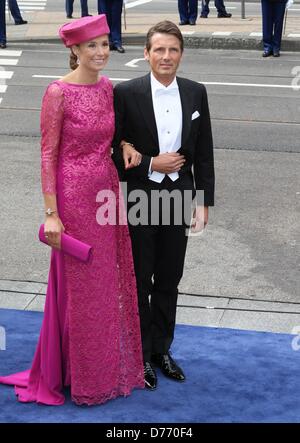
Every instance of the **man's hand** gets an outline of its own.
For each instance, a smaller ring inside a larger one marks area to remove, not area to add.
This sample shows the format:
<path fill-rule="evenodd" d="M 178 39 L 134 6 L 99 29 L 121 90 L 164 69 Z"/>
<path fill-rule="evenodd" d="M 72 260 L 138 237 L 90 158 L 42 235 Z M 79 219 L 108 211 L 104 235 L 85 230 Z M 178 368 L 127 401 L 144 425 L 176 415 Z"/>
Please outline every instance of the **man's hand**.
<path fill-rule="evenodd" d="M 206 206 L 197 206 L 194 211 L 193 216 L 193 220 L 191 226 L 191 232 L 194 233 L 201 232 L 206 226 L 208 222 L 208 207 Z"/>
<path fill-rule="evenodd" d="M 152 168 L 151 166 L 152 171 L 156 171 L 162 173 L 169 174 L 174 172 L 178 172 L 181 169 L 185 162 L 185 160 L 184 156 L 176 152 L 172 152 L 174 153 L 167 153 L 161 154 L 155 157 L 153 157 L 152 164 Z"/>

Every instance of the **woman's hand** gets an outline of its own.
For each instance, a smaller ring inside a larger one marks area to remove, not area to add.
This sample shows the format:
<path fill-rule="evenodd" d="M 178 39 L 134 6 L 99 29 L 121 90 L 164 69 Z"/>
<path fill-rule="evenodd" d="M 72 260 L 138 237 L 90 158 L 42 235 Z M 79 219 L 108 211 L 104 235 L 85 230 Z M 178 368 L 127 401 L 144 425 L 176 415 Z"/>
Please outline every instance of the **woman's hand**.
<path fill-rule="evenodd" d="M 142 156 L 132 145 L 125 143 L 122 146 L 123 154 L 123 158 L 125 166 L 125 169 L 129 169 L 137 166 L 141 163 L 142 157 Z"/>
<path fill-rule="evenodd" d="M 65 229 L 60 219 L 57 215 L 52 214 L 52 215 L 46 217 L 45 223 L 44 226 L 44 230 L 45 236 L 49 245 L 50 246 L 57 249 L 61 249 L 61 233 L 65 231 Z"/>

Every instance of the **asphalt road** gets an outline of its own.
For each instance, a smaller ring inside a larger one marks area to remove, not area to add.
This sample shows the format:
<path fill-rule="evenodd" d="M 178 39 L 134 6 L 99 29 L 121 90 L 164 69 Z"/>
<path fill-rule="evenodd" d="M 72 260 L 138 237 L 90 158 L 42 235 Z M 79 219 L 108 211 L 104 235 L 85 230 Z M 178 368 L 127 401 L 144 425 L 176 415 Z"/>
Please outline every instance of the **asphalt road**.
<path fill-rule="evenodd" d="M 178 12 L 177 0 L 127 0 L 127 10 L 129 15 L 131 10 L 132 11 L 146 14 L 156 12 L 161 12 L 161 14 L 174 13 Z M 246 16 L 257 15 L 261 14 L 261 7 L 260 0 L 245 1 L 245 3 L 245 8 Z M 241 0 L 225 1 L 226 10 L 236 16 L 241 16 Z M 62 4 L 61 0 L 41 0 L 42 3 L 45 3 L 45 7 L 47 11 L 57 11 L 62 10 Z M 300 0 L 295 0 L 294 4 L 289 12 L 289 15 L 296 15 L 300 14 Z M 97 0 L 89 0 L 88 4 L 92 13 L 96 10 Z M 74 4 L 74 14 L 76 17 L 80 15 L 80 6 L 78 2 Z M 212 16 L 216 15 L 216 12 L 213 0 L 211 0 L 209 5 Z M 201 8 L 201 1 L 199 1 L 199 15 Z M 19 4 L 23 1 L 19 0 Z"/>
<path fill-rule="evenodd" d="M 299 54 L 286 52 L 280 59 L 261 59 L 261 52 L 202 50 L 188 49 L 185 54 L 179 74 L 207 84 L 215 145 L 217 187 L 215 208 L 211 209 L 209 224 L 201 238 L 190 238 L 184 274 L 180 288 L 182 292 L 218 297 L 235 297 L 242 299 L 289 302 L 298 303 L 299 271 L 299 256 L 300 136 L 300 91 L 292 89 L 292 83 L 299 81 L 290 72 L 299 65 Z M 41 99 L 46 86 L 52 79 L 65 74 L 68 70 L 68 52 L 60 45 L 20 45 L 16 43 L 8 49 L 20 52 L 12 53 L 6 50 L 5 58 L 10 64 L 2 62 L 2 76 L 12 77 L 0 80 L 1 99 L 0 108 L 0 279 L 46 282 L 50 257 L 37 239 L 38 226 L 43 220 L 43 206 L 40 188 L 39 119 Z M 129 47 L 125 55 L 113 53 L 106 71 L 107 75 L 115 82 L 142 75 L 149 69 L 142 59 L 142 48 Z M 213 311 L 210 316 L 218 322 L 222 316 L 222 311 Z M 270 330 L 282 330 L 271 317 Z M 239 324 L 239 311 L 233 323 L 228 320 L 227 326 Z M 249 328 L 260 329 L 259 325 L 248 323 Z M 285 331 L 291 321 L 288 317 Z M 263 330 L 268 330 L 264 321 Z"/>
<path fill-rule="evenodd" d="M 181 67 L 178 74 L 203 83 L 207 85 L 216 148 L 287 152 L 299 152 L 300 114 L 300 70 L 299 53 L 285 53 L 280 60 L 271 58 L 264 61 L 259 51 L 229 51 L 186 49 Z M 7 85 L 6 93 L 0 94 L 2 98 L 0 111 L 1 125 L 0 134 L 39 136 L 39 114 L 42 96 L 46 86 L 52 79 L 64 75 L 68 70 L 68 52 L 61 45 L 51 44 L 44 45 L 26 44 L 14 44 L 9 47 L 20 52 L 17 57 L 10 55 L 10 51 L 5 51 L 5 57 L 9 63 L 18 63 L 14 66 L 2 64 L 2 69 L 14 73 L 11 79 L 1 79 L 3 86 Z M 105 72 L 112 79 L 114 83 L 142 75 L 148 71 L 148 65 L 143 59 L 143 49 L 139 47 L 129 47 L 124 55 L 113 53 Z"/>

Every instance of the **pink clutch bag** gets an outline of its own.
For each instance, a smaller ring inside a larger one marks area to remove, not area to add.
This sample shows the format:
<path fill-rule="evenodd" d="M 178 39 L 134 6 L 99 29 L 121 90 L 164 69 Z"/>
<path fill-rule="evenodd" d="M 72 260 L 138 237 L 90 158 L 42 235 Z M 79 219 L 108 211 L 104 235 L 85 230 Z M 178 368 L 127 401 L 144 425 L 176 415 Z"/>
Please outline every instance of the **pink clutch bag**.
<path fill-rule="evenodd" d="M 65 233 L 61 233 L 61 251 L 82 261 L 87 262 L 90 256 L 91 251 L 92 247 L 91 246 L 76 239 Z M 39 238 L 42 243 L 48 244 L 47 240 L 44 233 L 44 224 L 41 224 L 39 231 Z"/>

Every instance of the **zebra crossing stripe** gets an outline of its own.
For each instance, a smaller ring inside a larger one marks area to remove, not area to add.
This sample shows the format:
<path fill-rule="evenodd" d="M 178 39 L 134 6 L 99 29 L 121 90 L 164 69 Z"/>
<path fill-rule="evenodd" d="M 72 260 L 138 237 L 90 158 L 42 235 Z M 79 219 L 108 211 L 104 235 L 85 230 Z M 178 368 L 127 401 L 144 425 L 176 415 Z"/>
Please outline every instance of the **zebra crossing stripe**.
<path fill-rule="evenodd" d="M 37 10 L 43 10 L 46 8 L 43 6 L 23 6 L 19 5 L 20 7 L 20 11 L 23 12 L 27 12 Z M 6 8 L 6 12 L 9 12 L 8 8 L 7 10 Z"/>
<path fill-rule="evenodd" d="M 14 57 L 20 57 L 22 53 L 22 51 L 9 50 L 5 49 L 5 50 L 0 49 L 0 57 L 4 55 L 6 58 L 6 56 L 11 57 L 9 56 Z"/>
<path fill-rule="evenodd" d="M 22 6 L 27 6 L 25 7 L 32 6 L 46 6 L 46 3 L 42 2 L 34 2 L 36 3 L 28 2 L 19 2 L 18 4 L 22 9 Z"/>
<path fill-rule="evenodd" d="M 0 68 L 0 79 L 11 79 L 14 73 L 13 71 L 9 71 L 1 70 L 1 66 Z"/>
<path fill-rule="evenodd" d="M 5 57 L 19 57 L 22 55 L 22 51 L 10 50 L 0 50 L 0 93 L 3 94 L 7 91 L 8 85 L 5 84 L 6 80 L 10 80 L 13 76 L 14 75 L 14 71 L 4 69 L 6 65 L 12 66 L 16 66 L 18 64 L 19 58 L 1 58 L 1 56 L 5 55 Z M 0 105 L 2 102 L 4 97 L 0 97 Z"/>
<path fill-rule="evenodd" d="M 19 60 L 13 59 L 4 59 L 0 58 L 0 65 L 10 65 L 14 66 L 17 65 L 18 61 Z"/>
<path fill-rule="evenodd" d="M 45 9 L 47 2 L 47 0 L 23 0 L 25 1 L 20 0 L 18 3 L 19 8 L 21 12 L 41 11 Z M 6 12 L 9 13 L 10 11 L 8 7 L 6 5 Z"/>

